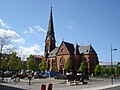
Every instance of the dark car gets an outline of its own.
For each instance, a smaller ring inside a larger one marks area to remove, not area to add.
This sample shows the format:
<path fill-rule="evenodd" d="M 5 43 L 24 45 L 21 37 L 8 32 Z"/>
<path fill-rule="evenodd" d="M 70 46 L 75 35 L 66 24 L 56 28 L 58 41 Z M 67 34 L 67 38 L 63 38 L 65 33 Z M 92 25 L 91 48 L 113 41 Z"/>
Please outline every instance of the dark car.
<path fill-rule="evenodd" d="M 65 75 L 59 74 L 54 77 L 56 79 L 66 80 L 67 78 L 67 76 Z"/>

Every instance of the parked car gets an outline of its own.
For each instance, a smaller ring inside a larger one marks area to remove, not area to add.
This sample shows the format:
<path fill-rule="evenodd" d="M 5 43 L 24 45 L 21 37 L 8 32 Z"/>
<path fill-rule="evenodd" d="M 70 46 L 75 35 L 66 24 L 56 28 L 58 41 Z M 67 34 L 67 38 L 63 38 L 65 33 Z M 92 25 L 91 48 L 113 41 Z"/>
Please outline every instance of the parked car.
<path fill-rule="evenodd" d="M 67 76 L 65 75 L 59 74 L 54 77 L 56 79 L 66 80 L 67 78 Z"/>
<path fill-rule="evenodd" d="M 60 72 L 52 71 L 46 71 L 45 74 L 47 77 L 53 77 L 57 75 L 58 75 L 62 74 Z"/>
<path fill-rule="evenodd" d="M 28 76 L 26 72 L 25 71 L 22 71 L 16 75 L 22 79 Z"/>
<path fill-rule="evenodd" d="M 11 71 L 7 71 L 9 70 L 5 71 L 4 72 L 4 77 L 10 77 L 16 72 Z M 3 72 L 2 70 L 0 76 L 1 76 Z"/>
<path fill-rule="evenodd" d="M 34 72 L 34 78 L 40 78 L 41 74 L 39 71 L 35 71 L 37 72 Z"/>

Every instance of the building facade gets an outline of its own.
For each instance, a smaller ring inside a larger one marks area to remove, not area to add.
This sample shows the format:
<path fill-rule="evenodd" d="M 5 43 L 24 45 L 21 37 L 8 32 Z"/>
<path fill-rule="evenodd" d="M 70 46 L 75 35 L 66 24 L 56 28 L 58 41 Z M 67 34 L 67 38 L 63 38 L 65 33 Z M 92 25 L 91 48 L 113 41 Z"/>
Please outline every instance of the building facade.
<path fill-rule="evenodd" d="M 52 67 L 55 66 L 57 69 L 56 70 L 64 74 L 65 72 L 64 66 L 66 61 L 67 61 L 69 57 L 73 64 L 73 68 L 72 66 L 74 72 L 78 72 L 82 61 L 84 60 L 86 63 L 88 67 L 88 73 L 90 74 L 94 73 L 95 66 L 99 63 L 98 59 L 97 54 L 94 49 L 91 45 L 85 46 L 81 46 L 76 43 L 77 44 L 73 44 L 69 42 L 63 41 L 61 42 L 60 46 L 56 47 L 55 35 L 53 21 L 52 12 L 52 8 L 51 8 L 49 21 L 47 35 L 46 34 L 45 44 L 45 48 L 44 55 L 46 59 L 47 70 L 52 71 Z"/>
<path fill-rule="evenodd" d="M 43 58 L 45 58 L 43 56 L 35 55 L 33 55 L 34 61 L 35 64 L 38 69 L 39 67 L 40 62 L 41 63 Z M 27 61 L 31 60 L 29 59 L 31 58 L 27 58 Z"/>

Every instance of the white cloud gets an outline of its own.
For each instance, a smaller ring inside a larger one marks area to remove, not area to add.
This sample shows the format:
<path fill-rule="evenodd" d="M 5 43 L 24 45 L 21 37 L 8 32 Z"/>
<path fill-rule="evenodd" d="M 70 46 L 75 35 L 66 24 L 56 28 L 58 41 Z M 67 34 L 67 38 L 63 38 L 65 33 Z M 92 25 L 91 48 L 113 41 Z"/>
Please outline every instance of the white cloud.
<path fill-rule="evenodd" d="M 10 45 L 5 45 L 3 48 L 3 53 L 8 53 L 8 54 L 13 52 L 13 50 L 14 52 L 16 48 L 14 47 L 16 46 Z"/>
<path fill-rule="evenodd" d="M 29 25 L 28 30 L 24 30 L 24 34 L 32 33 L 37 32 L 41 32 L 46 33 L 46 29 L 45 31 L 41 26 L 37 25 L 33 25 L 35 26 L 30 26 Z"/>
<path fill-rule="evenodd" d="M 76 30 L 77 29 L 75 25 L 76 24 L 72 22 L 70 23 L 69 23 L 65 26 L 64 27 L 65 30 Z"/>
<path fill-rule="evenodd" d="M 1 37 L 5 34 L 9 37 L 11 41 L 16 43 L 19 44 L 24 44 L 25 42 L 25 40 L 21 37 L 14 31 L 10 30 L 0 29 L 0 37 Z"/>
<path fill-rule="evenodd" d="M 30 54 L 37 55 L 43 55 L 44 53 L 40 48 L 40 46 L 36 44 L 34 44 L 34 45 L 30 47 L 26 47 L 20 46 L 18 51 L 17 52 L 19 53 L 19 57 L 20 56 L 24 59 L 26 59 Z"/>
<path fill-rule="evenodd" d="M 38 31 L 38 32 L 42 32 L 46 33 L 47 31 L 42 28 L 41 26 L 37 25 L 36 25 L 32 27 Z"/>
<path fill-rule="evenodd" d="M 34 31 L 35 30 L 31 27 L 29 27 L 30 33 L 33 33 Z"/>
<path fill-rule="evenodd" d="M 24 35 L 25 34 L 30 33 L 26 30 L 23 30 Z"/>
<path fill-rule="evenodd" d="M 22 45 L 25 45 L 25 39 L 20 36 L 19 34 L 12 30 L 10 30 L 10 28 L 6 25 L 8 24 L 4 23 L 0 18 L 0 37 L 4 37 L 4 34 L 8 36 L 11 42 L 10 44 L 4 46 L 3 49 L 3 53 L 11 53 L 12 51 L 16 51 L 18 54 L 22 59 L 26 59 L 30 54 L 37 55 L 43 55 L 44 53 L 41 49 L 39 45 L 35 44 L 33 46 L 29 47 L 25 47 Z M 38 25 L 34 25 L 36 26 L 28 27 L 28 30 L 24 30 L 24 33 L 35 33 L 42 32 L 42 34 L 47 32 L 43 29 L 43 28 Z"/>
<path fill-rule="evenodd" d="M 2 28 L 9 29 L 10 28 L 7 23 L 3 22 L 3 21 L 0 17 L 0 25 Z"/>
<path fill-rule="evenodd" d="M 11 53 L 14 49 L 15 51 L 15 46 L 17 49 L 17 46 L 22 45 L 25 43 L 25 40 L 18 34 L 14 31 L 12 30 L 8 30 L 11 28 L 6 24 L 8 23 L 3 22 L 1 18 L 0 21 L 0 37 L 2 38 L 6 36 L 7 36 L 8 40 L 7 38 L 8 43 L 6 43 L 3 47 L 3 51 L 1 52 L 6 53 Z M 1 45 L 1 44 L 0 43 L 0 45 Z"/>
<path fill-rule="evenodd" d="M 71 30 L 75 30 L 77 28 L 74 26 L 69 26 L 68 29 Z"/>

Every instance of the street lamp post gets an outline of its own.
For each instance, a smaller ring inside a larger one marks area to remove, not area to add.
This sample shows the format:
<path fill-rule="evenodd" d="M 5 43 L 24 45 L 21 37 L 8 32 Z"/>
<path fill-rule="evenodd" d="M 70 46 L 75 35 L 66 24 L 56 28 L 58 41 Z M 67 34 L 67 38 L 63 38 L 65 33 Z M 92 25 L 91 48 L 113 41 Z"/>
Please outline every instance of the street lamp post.
<path fill-rule="evenodd" d="M 111 44 L 111 74 L 110 72 L 111 76 L 111 83 L 113 86 L 113 69 L 112 56 L 112 51 L 118 50 L 115 48 L 113 49 Z"/>

